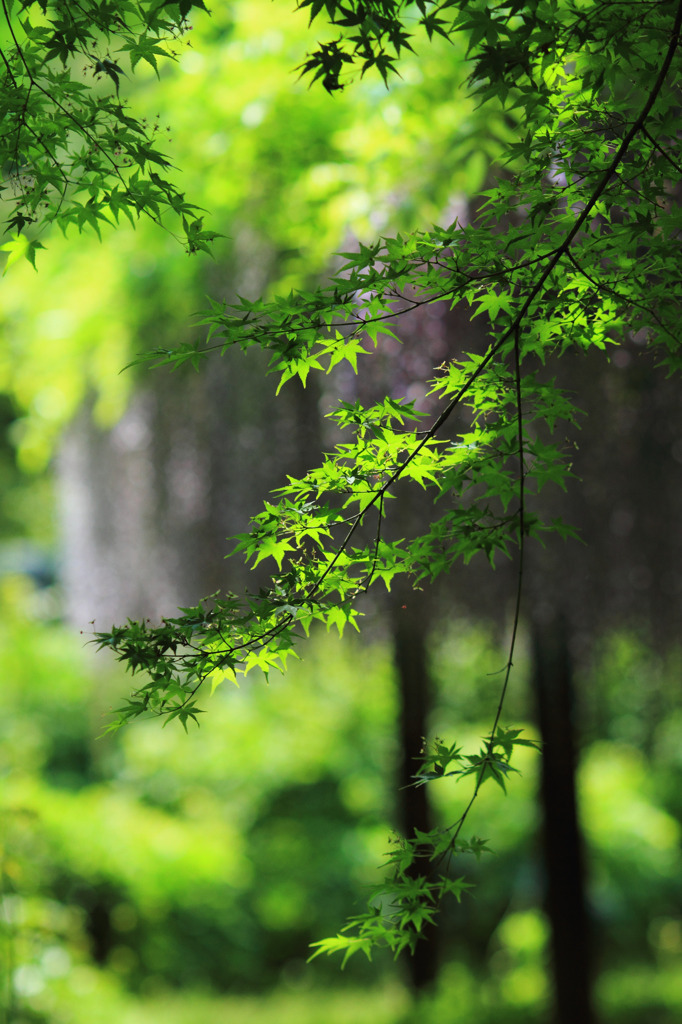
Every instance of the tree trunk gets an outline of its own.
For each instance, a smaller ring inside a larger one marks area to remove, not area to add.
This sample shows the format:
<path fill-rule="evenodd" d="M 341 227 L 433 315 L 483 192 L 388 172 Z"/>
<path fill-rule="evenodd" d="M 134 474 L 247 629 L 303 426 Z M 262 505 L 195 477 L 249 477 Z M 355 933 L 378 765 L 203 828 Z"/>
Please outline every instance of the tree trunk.
<path fill-rule="evenodd" d="M 398 682 L 400 762 L 398 768 L 398 815 L 400 828 L 405 836 L 412 837 L 415 830 L 428 831 L 431 827 L 431 814 L 426 786 L 415 787 L 413 777 L 418 769 L 420 757 L 428 727 L 428 716 L 431 706 L 431 686 L 428 673 L 426 645 L 428 633 L 428 611 L 423 594 L 398 586 L 390 608 L 396 669 Z M 412 987 L 419 993 L 434 983 L 438 972 L 437 929 L 426 927 L 413 955 L 405 959 Z M 426 869 L 421 864 L 416 870 L 421 874 Z"/>
<path fill-rule="evenodd" d="M 575 779 L 575 760 L 574 691 L 566 625 L 564 617 L 554 611 L 533 622 L 534 677 L 540 730 L 543 748 L 540 792 L 544 821 L 543 835 L 546 882 L 546 904 L 551 926 L 551 943 L 555 996 L 554 1020 L 560 1024 L 594 1024 L 595 1018 L 592 1002 L 592 978 L 588 914 L 586 904 L 582 838 L 578 820 Z"/>

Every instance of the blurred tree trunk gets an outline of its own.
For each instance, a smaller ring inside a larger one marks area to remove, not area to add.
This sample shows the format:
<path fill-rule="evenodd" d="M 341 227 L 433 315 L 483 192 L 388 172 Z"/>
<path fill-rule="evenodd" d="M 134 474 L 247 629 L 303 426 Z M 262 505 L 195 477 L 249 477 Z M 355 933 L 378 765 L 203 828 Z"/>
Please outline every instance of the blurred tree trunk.
<path fill-rule="evenodd" d="M 265 569 L 250 572 L 238 558 L 227 563 L 224 557 L 235 547 L 229 538 L 248 529 L 249 517 L 259 512 L 270 490 L 286 482 L 286 473 L 299 474 L 319 460 L 319 421 L 317 380 L 310 381 L 305 391 L 297 380 L 289 382 L 275 401 L 276 380 L 265 377 L 263 357 L 235 358 L 216 359 L 203 374 L 155 371 L 146 375 L 122 419 L 110 430 L 99 429 L 87 405 L 64 437 L 57 465 L 62 534 L 62 576 L 68 620 L 83 629 L 93 618 L 103 628 L 130 617 L 155 619 L 174 612 L 176 606 L 192 604 L 217 590 L 257 589 L 265 578 Z"/>
<path fill-rule="evenodd" d="M 543 745 L 540 794 L 543 814 L 543 844 L 547 910 L 551 926 L 551 947 L 555 994 L 554 1020 L 559 1024 L 593 1024 L 595 1018 L 592 1001 L 592 965 L 588 915 L 586 903 L 582 837 L 578 817 L 575 780 L 576 752 L 574 714 L 574 689 L 566 623 L 561 614 L 545 605 L 541 616 L 536 615 L 532 625 L 535 687 L 539 726 Z"/>
<path fill-rule="evenodd" d="M 398 686 L 399 710 L 398 733 L 400 748 L 398 771 L 398 818 L 402 833 L 410 838 L 416 830 L 427 831 L 432 827 L 431 812 L 427 786 L 414 786 L 414 778 L 428 731 L 428 719 L 432 702 L 432 688 L 428 670 L 427 649 L 429 611 L 427 598 L 423 593 L 417 594 L 404 584 L 395 587 L 390 606 L 390 616 L 394 656 Z M 418 992 L 430 987 L 437 977 L 439 929 L 427 926 L 414 954 L 405 958 L 412 987 Z M 421 864 L 415 867 L 415 874 L 423 874 L 427 865 Z"/>

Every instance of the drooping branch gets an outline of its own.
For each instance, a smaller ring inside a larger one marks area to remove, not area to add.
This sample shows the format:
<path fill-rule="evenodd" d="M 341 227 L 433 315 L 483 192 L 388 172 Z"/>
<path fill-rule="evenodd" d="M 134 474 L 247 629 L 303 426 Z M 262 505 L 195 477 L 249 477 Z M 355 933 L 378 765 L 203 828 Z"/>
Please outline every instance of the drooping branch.
<path fill-rule="evenodd" d="M 357 360 L 403 313 L 435 301 L 465 302 L 489 320 L 491 339 L 483 354 L 461 356 L 440 368 L 434 386 L 443 408 L 426 429 L 417 429 L 418 412 L 390 398 L 370 408 L 345 406 L 333 415 L 339 428 L 354 431 L 354 441 L 339 444 L 320 467 L 280 489 L 277 502 L 268 502 L 238 546 L 256 565 L 270 556 L 278 565 L 270 586 L 244 599 L 220 595 L 156 626 L 133 623 L 96 638 L 145 681 L 132 695 L 113 727 L 147 712 L 186 722 L 199 713 L 195 700 L 201 687 L 252 668 L 282 667 L 299 636 L 316 620 L 339 627 L 356 622 L 356 598 L 376 579 L 389 584 L 398 571 L 431 578 L 479 552 L 492 558 L 515 544 L 518 563 L 511 634 L 493 723 L 479 750 L 470 754 L 437 741 L 414 780 L 417 785 L 443 778 L 469 779 L 473 786 L 460 814 L 448 826 L 398 840 L 388 858 L 388 877 L 373 893 L 386 909 L 358 915 L 343 934 L 317 944 L 318 951 L 351 953 L 384 943 L 395 952 L 414 947 L 422 927 L 432 923 L 446 894 L 460 898 L 470 884 L 449 874 L 455 856 L 485 850 L 485 842 L 463 837 L 483 784 L 492 779 L 505 790 L 515 747 L 534 744 L 501 725 L 522 614 L 526 541 L 543 527 L 530 512 L 530 499 L 547 481 L 562 483 L 568 472 L 561 449 L 546 442 L 557 422 L 570 422 L 576 414 L 571 400 L 532 368 L 573 344 L 603 347 L 636 307 L 657 324 L 663 339 L 678 341 L 660 307 L 659 280 L 676 256 L 666 232 L 677 242 L 678 225 L 658 200 L 658 183 L 646 180 L 652 170 L 650 121 L 666 122 L 657 106 L 670 79 L 682 26 L 682 1 L 671 25 L 663 14 L 648 38 L 649 52 L 627 69 L 645 75 L 646 93 L 611 111 L 601 91 L 615 98 L 619 71 L 613 71 L 608 88 L 589 64 L 594 52 L 603 59 L 614 42 L 603 20 L 590 38 L 590 17 L 555 24 L 557 39 L 547 43 L 554 65 L 532 38 L 522 41 L 537 65 L 518 74 L 535 89 L 532 96 L 508 84 L 511 58 L 495 63 L 493 48 L 479 39 L 476 68 L 494 76 L 486 87 L 529 107 L 542 106 L 536 133 L 510 147 L 511 159 L 525 164 L 490 192 L 475 222 L 360 246 L 327 288 L 266 303 L 245 301 L 227 309 L 216 304 L 204 320 L 210 329 L 206 344 L 155 356 L 172 365 L 235 345 L 266 347 L 283 379 Z M 395 484 L 407 480 L 431 488 L 437 498 L 454 495 L 453 506 L 410 541 L 386 542 L 381 523 Z M 623 294 L 607 275 L 638 258 L 647 250 L 640 278 Z M 455 410 L 465 408 L 471 422 L 451 439 Z M 488 5 L 470 16 L 498 20 L 507 8 Z M 623 197 L 635 207 L 636 231 L 623 211 Z M 584 125 L 589 91 L 594 99 L 594 123 Z M 376 514 L 378 522 L 367 540 L 363 531 Z M 568 53 L 566 40 L 575 37 L 578 54 Z M 650 305 L 638 297 L 649 286 Z M 606 5 L 591 17 L 608 17 Z M 573 56 L 583 63 L 572 72 Z"/>

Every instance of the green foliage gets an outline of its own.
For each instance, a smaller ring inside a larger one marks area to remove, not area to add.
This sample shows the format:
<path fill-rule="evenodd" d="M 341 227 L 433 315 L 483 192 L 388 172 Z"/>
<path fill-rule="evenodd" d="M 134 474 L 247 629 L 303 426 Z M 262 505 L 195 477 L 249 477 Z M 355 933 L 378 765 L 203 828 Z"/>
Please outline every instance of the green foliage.
<path fill-rule="evenodd" d="M 375 876 L 374 860 L 386 829 L 380 822 L 389 802 L 383 781 L 391 754 L 392 682 L 385 649 L 363 650 L 363 659 L 372 680 L 371 700 L 359 700 L 364 684 L 354 671 L 355 655 L 331 660 L 329 638 L 313 643 L 310 658 L 289 681 L 249 687 L 248 693 L 218 693 L 213 703 L 215 730 L 185 736 L 180 730 L 158 730 L 156 721 L 142 723 L 111 738 L 97 739 L 121 680 L 94 666 L 89 650 L 63 626 L 42 623 L 12 610 L 21 604 L 15 584 L 6 581 L 0 635 L 0 670 L 4 683 L 0 700 L 0 804 L 4 827 L 0 843 L 0 936 L 4 958 L 10 931 L 18 991 L 24 993 L 23 976 L 41 975 L 45 990 L 25 1006 L 46 1006 L 56 985 L 66 1006 L 77 996 L 78 979 L 93 973 L 92 908 L 107 922 L 105 952 L 107 977 L 134 990 L 152 985 L 252 989 L 273 984 L 291 960 L 303 965 L 310 939 L 332 928 L 352 899 L 352 889 Z M 66 977 L 42 968 L 57 953 L 67 965 Z M 0 994 L 10 966 L 2 959 Z"/>
<path fill-rule="evenodd" d="M 413 1006 L 382 956 L 374 958 L 379 989 L 358 989 L 367 969 L 363 956 L 348 963 L 345 994 L 337 994 L 325 959 L 303 966 L 309 939 L 333 928 L 356 891 L 373 882 L 391 800 L 385 772 L 393 754 L 394 684 L 386 645 L 339 647 L 323 633 L 312 639 L 306 660 L 266 688 L 256 676 L 242 692 L 219 690 L 211 702 L 211 728 L 189 734 L 142 720 L 106 740 L 94 741 L 120 679 L 107 677 L 66 629 L 17 615 L 18 594 L 6 584 L 0 640 L 0 754 L 2 833 L 0 837 L 0 940 L 14 961 L 0 960 L 0 1008 L 38 1020 L 102 1021 L 235 1021 L 376 1019 L 389 1024 L 440 1017 L 460 1023 L 475 1016 L 491 1024 L 542 1020 L 548 991 L 546 918 L 535 906 L 537 873 L 535 792 L 537 760 L 530 747 L 517 747 L 514 762 L 524 773 L 503 800 L 496 786 L 483 786 L 472 829 L 482 825 L 494 836 L 493 855 L 477 861 L 474 851 L 463 854 L 451 881 L 479 882 L 474 897 L 440 910 L 457 918 L 458 929 L 445 929 L 448 965 L 431 1000 Z M 596 991 L 605 1021 L 676 1021 L 680 1010 L 680 813 L 669 808 L 669 782 L 679 774 L 679 722 L 652 725 L 655 756 L 648 758 L 621 739 L 593 743 L 585 752 L 578 778 L 604 972 Z M 484 727 L 485 702 L 473 708 L 471 699 L 500 655 L 490 635 L 459 622 L 453 636 L 438 630 L 434 642 L 445 680 L 436 695 L 438 731 L 457 723 L 465 750 Z M 676 692 L 679 672 L 675 657 L 664 660 L 624 637 L 613 636 L 607 645 L 620 653 L 615 669 L 630 676 L 632 691 L 656 700 Z M 87 914 L 97 900 L 111 922 L 111 947 L 105 964 L 94 964 Z M 437 741 L 428 750 L 430 769 L 464 766 L 451 744 Z M 442 821 L 457 807 L 459 787 L 436 781 L 432 793 Z M 580 681 L 583 692 L 600 690 L 610 657 Z M 410 849 L 399 839 L 391 843 L 392 867 Z M 620 710 L 619 694 L 604 688 L 612 710 Z M 389 894 L 382 899 L 382 915 L 390 913 Z M 239 985 L 259 994 L 236 996 Z"/>
<path fill-rule="evenodd" d="M 253 670 L 285 669 L 297 641 L 318 621 L 330 627 L 357 626 L 357 599 L 379 579 L 388 590 L 399 573 L 420 584 L 480 555 L 493 563 L 517 552 L 519 580 L 513 632 L 497 712 L 479 751 L 464 755 L 457 746 L 441 744 L 428 756 L 417 782 L 471 775 L 475 785 L 470 800 L 448 830 L 401 839 L 389 856 L 389 878 L 374 894 L 379 903 L 351 923 L 357 932 L 324 942 L 318 951 L 367 952 L 382 942 L 396 952 L 413 945 L 447 892 L 459 897 L 469 884 L 450 874 L 450 860 L 485 846 L 459 836 L 484 781 L 491 779 L 505 790 L 513 748 L 527 742 L 499 723 L 511 673 L 520 610 L 524 544 L 550 530 L 566 536 L 571 529 L 558 521 L 543 522 L 534 498 L 548 483 L 564 487 L 572 473 L 561 432 L 578 418 L 577 402 L 557 389 L 546 367 L 568 350 L 605 349 L 634 334 L 646 339 L 668 370 L 678 369 L 679 229 L 677 138 L 682 5 L 584 2 L 416 3 L 416 22 L 403 2 L 300 2 L 314 21 L 323 15 L 341 34 L 320 46 L 302 65 L 303 73 L 337 93 L 347 71 L 376 69 L 386 83 L 403 51 L 411 51 L 412 23 L 430 36 L 465 39 L 471 96 L 495 117 L 505 115 L 516 130 L 507 139 L 502 168 L 473 219 L 358 244 L 326 284 L 267 299 L 214 300 L 202 319 L 206 337 L 152 352 L 153 361 L 175 367 L 233 347 L 265 349 L 281 384 L 345 364 L 358 373 L 382 336 L 399 337 L 400 315 L 435 302 L 462 308 L 487 326 L 487 346 L 435 368 L 431 388 L 440 409 L 427 423 L 410 403 L 387 399 L 366 407 L 344 402 L 332 416 L 342 438 L 318 467 L 280 488 L 236 546 L 254 566 L 271 558 L 276 567 L 271 585 L 245 597 L 218 594 L 157 624 L 132 622 L 95 635 L 140 681 L 110 728 L 149 714 L 188 723 L 197 719 L 199 690 Z M 158 215 L 164 202 L 184 217 L 189 249 L 204 247 L 203 225 L 171 185 L 149 173 L 150 188 L 119 168 L 127 183 L 101 192 L 100 180 L 112 171 L 101 159 L 98 134 L 92 153 L 69 149 L 90 199 L 71 203 L 70 187 L 44 172 L 33 182 L 20 185 L 19 205 L 33 217 L 46 187 L 54 198 L 53 219 L 97 227 L 103 211 Z M 52 93 L 93 102 L 56 64 L 64 54 L 45 55 L 46 33 L 29 24 L 6 66 L 6 93 L 27 115 L 46 118 L 37 67 L 45 63 Z M 433 496 L 435 514 L 417 536 L 389 540 L 382 529 L 398 484 L 410 482 Z M 119 121 L 119 66 L 105 54 L 98 66 L 114 92 L 95 109 Z M 123 147 L 142 172 L 156 159 L 126 120 Z M 132 70 L 141 59 L 155 65 L 157 38 L 126 45 Z M 45 142 L 63 148 L 73 124 L 58 106 L 63 132 Z M 422 868 L 442 859 L 449 869 L 433 876 Z M 180 4 L 176 26 L 161 25 L 172 34 L 188 13 Z M 16 180 L 23 181 L 15 143 Z"/>
<path fill-rule="evenodd" d="M 138 71 L 128 84 L 138 117 L 172 126 L 173 159 L 182 169 L 182 188 L 206 209 L 222 237 L 212 245 L 215 261 L 208 265 L 204 254 L 189 262 L 175 240 L 145 217 L 134 232 L 125 221 L 100 246 L 94 233 L 42 236 L 48 247 L 41 259 L 39 279 L 24 258 L 13 265 L 0 312 L 5 345 L 0 356 L 0 388 L 11 396 L 18 417 L 12 432 L 22 468 L 37 472 L 47 465 L 64 428 L 84 403 L 92 400 L 96 425 L 105 429 L 115 423 L 144 371 L 119 373 L 139 351 L 195 338 L 191 315 L 206 304 L 206 287 L 245 290 L 303 287 L 325 271 L 330 253 L 351 236 L 373 239 L 377 224 L 391 223 L 405 231 L 439 216 L 454 191 L 472 194 L 481 186 L 486 167 L 510 132 L 501 117 L 480 112 L 457 89 L 464 76 L 454 48 L 443 41 L 403 67 L 403 77 L 390 92 L 366 80 L 355 89 L 329 97 L 320 89 L 309 90 L 291 73 L 303 46 L 301 20 L 270 0 L 214 5 L 211 18 L 199 17 L 191 34 L 193 46 L 168 63 L 159 81 Z M 444 127 L 443 135 L 431 132 L 432 118 Z"/>
<path fill-rule="evenodd" d="M 484 782 L 492 779 L 506 794 L 506 777 L 517 770 L 509 763 L 515 746 L 538 747 L 534 741 L 521 738 L 521 729 L 505 729 L 498 727 L 494 735 L 487 737 L 477 754 L 464 755 L 456 743 L 448 747 L 437 739 L 431 752 L 424 757 L 423 766 L 416 777 L 416 785 L 451 776 L 458 778 L 472 777 L 475 782 L 473 792 L 462 814 L 452 825 L 423 832 L 416 830 L 412 838 L 397 837 L 386 859 L 389 874 L 381 884 L 372 887 L 369 910 L 351 918 L 340 934 L 314 943 L 313 959 L 323 953 L 329 955 L 341 951 L 343 966 L 355 952 L 362 951 L 370 960 L 374 948 L 386 946 L 397 956 L 406 949 L 413 952 L 425 926 L 434 924 L 439 909 L 445 896 L 453 896 L 458 901 L 473 885 L 463 877 L 452 878 L 450 865 L 456 856 L 471 854 L 478 860 L 484 852 L 490 852 L 486 841 L 473 835 L 469 840 L 462 838 L 461 832 L 470 810 Z M 456 769 L 448 770 L 455 763 Z"/>
<path fill-rule="evenodd" d="M 24 258 L 12 267 L 10 287 L 5 288 L 0 316 L 6 344 L 0 357 L 0 388 L 11 396 L 18 418 L 12 432 L 22 468 L 41 471 L 53 454 L 61 432 L 85 401 L 92 399 L 94 419 L 104 429 L 117 420 L 142 372 L 118 372 L 141 350 L 195 337 L 190 316 L 206 303 L 207 277 L 251 292 L 262 284 L 243 281 L 244 268 L 257 263 L 261 280 L 271 288 L 300 286 L 323 273 L 330 253 L 349 235 L 372 238 L 376 223 L 392 222 L 407 230 L 439 215 L 453 188 L 472 194 L 481 184 L 485 169 L 506 131 L 500 118 L 481 117 L 455 89 L 463 74 L 444 42 L 404 69 L 404 81 L 389 93 L 365 81 L 359 88 L 330 98 L 319 88 L 310 92 L 291 73 L 301 48 L 301 25 L 286 8 L 266 0 L 252 0 L 215 9 L 212 17 L 198 20 L 192 34 L 194 45 L 168 66 L 159 81 L 137 82 L 134 103 L 140 117 L 172 124 L 174 161 L 183 167 L 182 186 L 211 212 L 211 221 L 223 236 L 212 245 L 216 259 L 207 268 L 205 256 L 188 262 L 175 240 L 147 218 L 133 231 L 125 223 L 100 246 L 93 234 L 52 235 L 41 263 L 39 280 Z M 433 136 L 430 126 L 434 117 L 448 129 L 446 137 Z M 261 36 L 266 18 L 270 34 Z"/>
<path fill-rule="evenodd" d="M 42 247 L 34 228 L 54 222 L 65 232 L 70 226 L 93 230 L 100 238 L 103 225 L 117 223 L 122 215 L 133 224 L 143 214 L 158 221 L 167 209 L 182 221 L 187 251 L 206 250 L 215 233 L 204 229 L 195 205 L 188 202 L 169 177 L 171 164 L 159 147 L 161 125 L 133 116 L 121 95 L 122 84 L 142 61 L 158 73 L 159 58 L 176 57 L 174 46 L 186 30 L 191 9 L 206 9 L 203 0 L 176 2 L 66 2 L 62 0 L 3 0 L 0 36 L 0 115 L 8 130 L 3 132 L 0 154 L 3 170 L 3 197 L 10 213 L 5 222 L 14 239 L 4 245 L 11 262 L 23 254 L 35 267 L 36 251 Z"/>
<path fill-rule="evenodd" d="M 419 0 L 415 3 L 402 0 L 328 0 L 298 0 L 298 9 L 309 10 L 311 24 L 323 13 L 330 23 L 341 30 L 338 38 L 322 45 L 312 53 L 301 67 L 302 74 L 311 76 L 312 82 L 321 79 L 325 89 L 330 93 L 345 87 L 340 77 L 358 64 L 362 75 L 373 67 L 387 85 L 389 74 L 397 73 L 397 61 L 405 51 L 412 51 L 411 41 L 414 26 L 423 29 L 430 40 L 436 34 L 448 39 L 455 27 L 452 8 L 457 6 L 450 1 Z M 406 8 L 418 8 L 418 17 L 414 19 L 414 11 L 408 12 L 412 17 L 408 21 Z"/>

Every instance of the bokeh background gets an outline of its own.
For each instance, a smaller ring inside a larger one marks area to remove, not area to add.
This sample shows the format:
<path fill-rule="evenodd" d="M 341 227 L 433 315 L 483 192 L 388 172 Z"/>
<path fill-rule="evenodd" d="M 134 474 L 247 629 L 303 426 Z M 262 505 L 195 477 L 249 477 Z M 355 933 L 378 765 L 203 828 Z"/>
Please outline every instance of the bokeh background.
<path fill-rule="evenodd" d="M 49 236 L 37 270 L 14 264 L 0 284 L 0 1020 L 5 1024 L 146 1024 L 151 1021 L 307 1024 L 548 1021 L 552 987 L 551 938 L 558 925 L 547 882 L 558 871 L 547 841 L 547 801 L 538 753 L 525 751 L 507 793 L 483 791 L 471 827 L 494 851 L 456 868 L 477 886 L 461 904 L 443 908 L 441 928 L 415 966 L 387 959 L 307 962 L 311 942 L 336 932 L 364 900 L 396 830 L 422 819 L 450 822 L 467 796 L 462 784 L 437 783 L 415 803 L 403 788 L 423 735 L 476 744 L 493 718 L 513 609 L 514 566 L 469 565 L 433 592 L 368 596 L 361 636 L 312 635 L 286 677 L 254 678 L 206 697 L 200 730 L 147 721 L 103 735 L 130 678 L 88 643 L 88 632 L 132 616 L 158 617 L 220 588 L 254 586 L 254 576 L 225 554 L 268 492 L 334 442 L 324 417 L 339 398 L 402 395 L 426 407 L 432 367 L 481 340 L 462 314 L 435 307 L 405 320 L 402 347 L 384 338 L 358 380 L 342 372 L 278 395 L 258 354 L 231 353 L 195 373 L 123 367 L 141 351 L 201 335 L 192 318 L 208 301 L 314 285 L 335 267 L 331 254 L 383 233 L 473 217 L 505 141 L 521 128 L 508 113 L 477 110 L 460 90 L 467 73 L 463 50 L 436 42 L 405 62 L 391 89 L 367 80 L 333 98 L 298 81 L 295 69 L 313 38 L 303 19 L 269 0 L 214 0 L 212 18 L 198 18 L 173 65 L 125 84 L 134 103 L 165 136 L 185 189 L 220 233 L 212 259 L 187 256 L 172 235 L 151 224 L 105 230 L 102 238 Z M 576 814 L 579 902 L 593 939 L 587 966 L 597 1020 L 670 1024 L 682 1013 L 682 722 L 679 627 L 682 605 L 682 424 L 678 384 L 656 370 L 636 335 L 607 360 L 567 359 L 561 379 L 587 410 L 582 429 L 564 439 L 575 451 L 574 489 L 549 499 L 583 539 L 531 552 L 522 641 L 505 718 L 540 739 L 558 729 L 567 742 L 555 766 L 560 817 Z M 429 505 L 405 492 L 394 517 L 396 531 L 417 531 Z M 542 665 L 563 673 L 562 693 L 544 693 Z"/>

